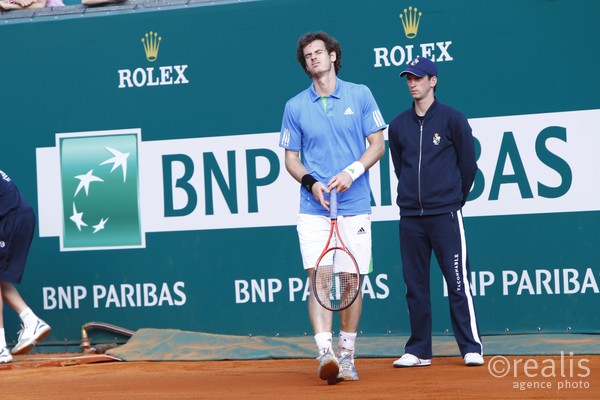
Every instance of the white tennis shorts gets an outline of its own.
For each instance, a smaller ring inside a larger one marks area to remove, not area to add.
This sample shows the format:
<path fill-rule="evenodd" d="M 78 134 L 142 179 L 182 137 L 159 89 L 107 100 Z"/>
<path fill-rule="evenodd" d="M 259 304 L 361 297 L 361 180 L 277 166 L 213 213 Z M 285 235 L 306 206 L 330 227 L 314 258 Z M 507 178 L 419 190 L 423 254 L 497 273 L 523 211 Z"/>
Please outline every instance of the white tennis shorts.
<path fill-rule="evenodd" d="M 353 216 L 338 216 L 337 222 L 340 234 L 344 242 L 354 256 L 359 266 L 360 274 L 367 274 L 372 272 L 372 251 L 371 214 L 362 214 Z M 314 268 L 318 259 L 326 245 L 331 225 L 329 217 L 299 213 L 297 220 L 297 228 L 304 270 Z"/>

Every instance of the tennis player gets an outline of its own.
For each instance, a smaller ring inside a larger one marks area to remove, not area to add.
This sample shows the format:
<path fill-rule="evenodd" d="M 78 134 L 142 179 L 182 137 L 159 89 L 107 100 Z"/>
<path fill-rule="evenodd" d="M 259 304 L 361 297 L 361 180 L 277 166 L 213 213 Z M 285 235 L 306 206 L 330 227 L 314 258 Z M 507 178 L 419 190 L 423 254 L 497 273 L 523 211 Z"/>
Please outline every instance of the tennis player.
<path fill-rule="evenodd" d="M 304 70 L 312 80 L 312 85 L 286 102 L 280 136 L 280 147 L 285 148 L 285 163 L 287 171 L 300 183 L 300 207 L 297 226 L 304 269 L 308 272 L 311 291 L 308 304 L 309 316 L 319 354 L 318 376 L 332 385 L 342 380 L 359 380 L 354 364 L 355 341 L 362 308 L 362 292 L 350 307 L 340 312 L 340 329 L 337 350 L 332 347 L 332 312 L 320 306 L 312 293 L 313 270 L 326 242 L 330 228 L 329 209 L 329 191 L 336 188 L 338 204 L 338 222 L 341 235 L 358 263 L 362 275 L 371 272 L 371 212 L 369 170 L 384 154 L 383 130 L 386 125 L 375 100 L 367 86 L 343 81 L 336 76 L 341 67 L 342 51 L 339 42 L 324 32 L 306 33 L 299 40 L 297 46 L 297 59 Z"/>
<path fill-rule="evenodd" d="M 20 193 L 17 187 L 6 173 L 0 170 L 0 315 L 0 363 L 6 363 L 12 361 L 12 355 L 23 354 L 32 349 L 36 343 L 46 337 L 51 332 L 51 327 L 38 317 L 26 303 L 20 295 L 14 284 L 19 284 L 22 279 L 28 254 L 33 237 L 36 221 L 34 211 L 27 201 Z M 4 303 L 8 304 L 20 317 L 23 327 L 19 333 L 18 342 L 11 352 L 7 346 L 2 312 Z"/>

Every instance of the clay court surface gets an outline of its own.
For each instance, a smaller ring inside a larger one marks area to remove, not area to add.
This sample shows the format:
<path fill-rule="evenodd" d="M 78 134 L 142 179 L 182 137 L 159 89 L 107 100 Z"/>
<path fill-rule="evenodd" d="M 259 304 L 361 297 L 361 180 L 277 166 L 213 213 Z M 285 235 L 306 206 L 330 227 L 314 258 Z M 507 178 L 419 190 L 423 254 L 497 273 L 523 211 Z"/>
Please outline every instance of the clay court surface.
<path fill-rule="evenodd" d="M 502 378 L 494 377 L 488 365 L 481 367 L 465 367 L 460 357 L 436 357 L 430 367 L 396 369 L 392 367 L 392 358 L 364 358 L 356 361 L 361 381 L 340 383 L 330 387 L 316 376 L 317 360 L 307 359 L 260 360 L 248 361 L 186 361 L 136 362 L 106 361 L 74 355 L 63 354 L 41 355 L 30 354 L 16 357 L 13 363 L 0 365 L 0 399 L 41 399 L 46 400 L 93 399 L 361 399 L 600 399 L 600 355 L 579 355 L 572 357 L 541 356 L 508 356 L 501 359 L 490 356 L 485 359 L 500 374 L 506 371 L 506 360 L 512 370 Z M 523 391 L 514 386 L 525 385 Z"/>

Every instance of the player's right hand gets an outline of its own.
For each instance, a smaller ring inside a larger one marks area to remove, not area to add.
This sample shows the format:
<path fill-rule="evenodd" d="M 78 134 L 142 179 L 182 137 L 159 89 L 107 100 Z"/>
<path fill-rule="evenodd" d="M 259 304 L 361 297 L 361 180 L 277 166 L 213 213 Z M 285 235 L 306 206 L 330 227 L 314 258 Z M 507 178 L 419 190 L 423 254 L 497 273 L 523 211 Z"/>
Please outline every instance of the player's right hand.
<path fill-rule="evenodd" d="M 328 188 L 320 182 L 316 182 L 313 186 L 312 189 L 312 193 L 313 195 L 322 206 L 328 211 L 329 211 L 329 200 L 325 200 L 325 193 L 329 193 L 330 192 Z"/>

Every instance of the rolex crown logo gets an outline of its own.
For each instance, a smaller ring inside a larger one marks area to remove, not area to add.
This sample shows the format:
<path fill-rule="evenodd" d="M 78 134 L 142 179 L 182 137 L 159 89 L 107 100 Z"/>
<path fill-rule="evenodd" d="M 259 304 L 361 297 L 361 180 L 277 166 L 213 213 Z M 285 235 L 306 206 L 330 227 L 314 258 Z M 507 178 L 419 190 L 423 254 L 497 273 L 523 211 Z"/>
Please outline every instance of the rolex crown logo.
<path fill-rule="evenodd" d="M 407 8 L 409 9 L 404 9 L 404 13 L 399 15 L 402 22 L 405 34 L 407 38 L 411 39 L 417 36 L 418 29 L 422 12 L 418 12 L 418 9 L 411 6 Z"/>
<path fill-rule="evenodd" d="M 153 62 L 157 59 L 160 45 L 161 39 L 156 32 L 150 32 L 145 34 L 145 36 L 141 40 L 143 44 L 146 57 L 148 61 Z"/>

